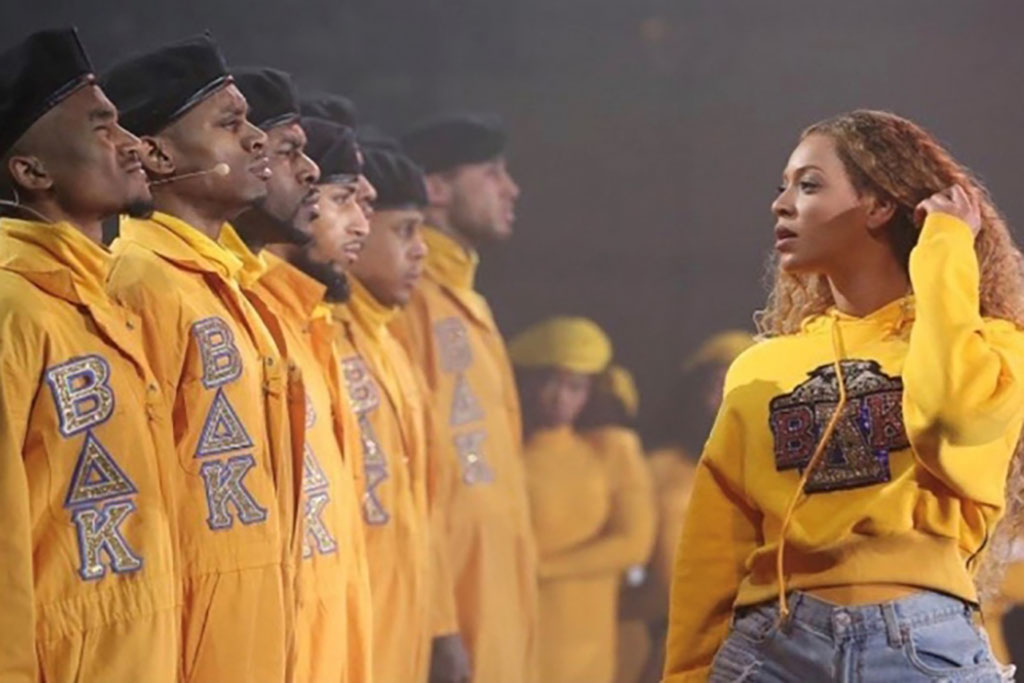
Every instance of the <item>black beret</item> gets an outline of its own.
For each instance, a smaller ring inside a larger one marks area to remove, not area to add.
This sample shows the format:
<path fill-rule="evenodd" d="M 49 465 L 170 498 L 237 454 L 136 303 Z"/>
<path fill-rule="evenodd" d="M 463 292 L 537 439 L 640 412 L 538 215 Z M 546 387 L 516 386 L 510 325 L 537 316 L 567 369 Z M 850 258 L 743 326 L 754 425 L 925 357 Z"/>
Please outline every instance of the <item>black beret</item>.
<path fill-rule="evenodd" d="M 405 155 L 397 152 L 381 148 L 369 148 L 365 150 L 364 173 L 376 190 L 377 198 L 373 205 L 375 209 L 421 208 L 427 205 L 427 196 L 423 170 Z"/>
<path fill-rule="evenodd" d="M 425 121 L 415 126 L 402 137 L 401 142 L 406 153 L 428 173 L 443 172 L 465 164 L 477 163 L 492 160 L 504 152 L 507 140 L 505 131 L 500 119 L 492 115 L 463 113 L 442 116 Z"/>
<path fill-rule="evenodd" d="M 317 163 L 321 171 L 320 183 L 329 183 L 338 176 L 358 176 L 364 171 L 359 159 L 359 146 L 357 142 L 355 131 L 351 128 L 328 120 L 315 117 L 302 118 L 301 124 L 307 136 L 306 154 Z"/>
<path fill-rule="evenodd" d="M 16 45 L 0 53 L 0 156 L 6 154 L 22 135 L 43 115 L 88 82 L 94 70 L 79 40 L 76 29 L 66 28 L 33 33 Z"/>
<path fill-rule="evenodd" d="M 301 115 L 315 117 L 333 121 L 351 128 L 357 128 L 358 113 L 354 102 L 348 98 L 340 95 L 319 92 L 315 92 L 307 95 L 303 95 L 300 101 Z"/>
<path fill-rule="evenodd" d="M 103 89 L 119 110 L 121 125 L 136 135 L 155 135 L 212 94 L 232 81 L 222 55 L 212 39 L 204 34 L 126 59 L 108 70 L 101 79 Z"/>
<path fill-rule="evenodd" d="M 253 124 L 266 131 L 277 126 L 297 120 L 299 116 L 299 107 L 297 91 L 289 74 L 283 71 L 265 67 L 242 67 L 232 71 L 236 85 L 245 97 L 249 108 L 248 118 Z"/>

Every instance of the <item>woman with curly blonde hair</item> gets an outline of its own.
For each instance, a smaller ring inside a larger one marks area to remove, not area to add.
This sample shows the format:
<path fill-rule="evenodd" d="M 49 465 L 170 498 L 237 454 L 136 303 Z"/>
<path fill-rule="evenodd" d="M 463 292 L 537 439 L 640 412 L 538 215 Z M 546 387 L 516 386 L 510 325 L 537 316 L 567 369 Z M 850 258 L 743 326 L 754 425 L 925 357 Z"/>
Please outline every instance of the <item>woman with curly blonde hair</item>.
<path fill-rule="evenodd" d="M 856 111 L 810 126 L 791 155 L 774 204 L 776 269 L 773 291 L 758 321 L 766 338 L 741 355 L 728 371 L 722 405 L 702 456 L 674 570 L 665 681 L 1000 681 L 1013 674 L 994 660 L 984 635 L 975 624 L 979 579 L 990 572 L 1023 521 L 1018 443 L 1024 416 L 1024 279 L 1021 255 L 984 187 L 926 132 L 908 120 L 884 112 Z"/>

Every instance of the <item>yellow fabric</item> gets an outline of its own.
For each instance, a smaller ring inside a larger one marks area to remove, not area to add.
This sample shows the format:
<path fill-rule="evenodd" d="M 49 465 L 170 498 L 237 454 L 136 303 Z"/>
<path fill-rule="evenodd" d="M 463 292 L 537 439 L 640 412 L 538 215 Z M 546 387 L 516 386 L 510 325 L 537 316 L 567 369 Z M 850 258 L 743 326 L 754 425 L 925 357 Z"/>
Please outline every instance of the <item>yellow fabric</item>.
<path fill-rule="evenodd" d="M 239 259 L 182 220 L 157 212 L 148 220 L 122 219 L 120 238 L 113 245 L 114 261 L 108 281 L 110 294 L 140 316 L 144 348 L 170 410 L 177 453 L 171 486 L 175 493 L 183 587 L 183 677 L 187 680 L 247 681 L 284 679 L 293 612 L 292 581 L 295 507 L 291 451 L 287 429 L 287 384 L 282 361 L 271 336 L 233 278 L 242 265 Z"/>
<path fill-rule="evenodd" d="M 521 427 L 518 398 L 504 344 L 485 299 L 472 289 L 477 257 L 437 230 L 428 227 L 422 232 L 429 248 L 425 274 L 406 309 L 392 322 L 392 330 L 408 352 L 413 364 L 423 371 L 441 435 L 432 460 L 447 485 L 438 488 L 446 499 L 431 501 L 440 518 L 454 577 L 459 630 L 470 656 L 474 683 L 537 683 L 537 613 L 536 554 L 527 501 L 521 450 Z"/>
<path fill-rule="evenodd" d="M 370 680 L 372 613 L 364 539 L 354 478 L 341 449 L 344 428 L 340 412 L 348 409 L 341 394 L 339 361 L 334 345 L 337 331 L 322 307 L 325 287 L 268 251 L 254 256 L 229 225 L 220 234 L 220 242 L 241 258 L 244 267 L 238 272 L 243 289 L 263 318 L 288 362 L 296 364 L 299 374 L 293 374 L 291 395 L 299 399 L 292 412 L 292 447 L 301 463 L 302 527 L 297 535 L 302 559 L 298 566 L 294 681 L 332 681 L 354 683 Z M 346 455 L 354 458 L 356 450 Z"/>
<path fill-rule="evenodd" d="M 659 522 L 656 541 L 651 563 L 652 577 L 664 590 L 667 597 L 672 575 L 677 546 L 682 533 L 683 524 L 691 497 L 696 473 L 696 465 L 682 449 L 665 448 L 652 452 L 649 457 L 649 466 L 654 483 Z"/>
<path fill-rule="evenodd" d="M 841 351 L 850 404 L 836 431 L 846 461 L 827 457 L 793 516 L 784 559 L 789 589 L 855 584 L 904 584 L 976 600 L 972 577 L 981 550 L 1002 510 L 1005 475 L 1024 417 L 1024 334 L 1006 321 L 982 319 L 979 313 L 979 276 L 970 228 L 946 214 L 927 218 L 909 263 L 915 297 L 898 300 L 861 319 L 833 312 L 808 320 L 800 333 L 757 344 L 735 360 L 727 376 L 723 404 L 697 470 L 691 508 L 684 526 L 674 570 L 665 681 L 705 680 L 713 655 L 727 633 L 731 608 L 770 600 L 778 587 L 775 558 L 783 516 L 800 478 L 798 459 L 809 455 L 835 401 L 833 333 Z M 810 394 L 820 408 L 804 408 Z M 782 438 L 773 440 L 772 424 Z"/>
<path fill-rule="evenodd" d="M 648 456 L 647 463 L 654 486 L 654 494 L 657 513 L 657 530 L 654 547 L 648 566 L 646 582 L 639 588 L 624 590 L 622 594 L 621 618 L 619 626 L 619 649 L 620 657 L 617 679 L 620 683 L 646 682 L 650 676 L 659 681 L 664 658 L 664 637 L 652 641 L 649 635 L 649 624 L 661 624 L 668 614 L 669 588 L 674 560 L 691 492 L 696 469 L 694 461 L 680 448 L 663 448 L 654 451 Z"/>
<path fill-rule="evenodd" d="M 597 390 L 607 392 L 619 400 L 625 409 L 628 416 L 634 418 L 638 415 L 639 407 L 639 393 L 632 374 L 625 368 L 619 365 L 613 364 L 606 369 L 599 378 Z"/>
<path fill-rule="evenodd" d="M 341 355 L 342 375 L 348 400 L 357 417 L 362 444 L 357 456 L 368 567 L 373 608 L 373 672 L 375 681 L 426 681 L 433 630 L 431 621 L 432 573 L 427 503 L 427 441 L 426 408 L 409 360 L 386 327 L 395 311 L 379 304 L 355 279 L 351 279 L 352 295 L 347 304 L 332 306 L 332 312 L 339 325 L 338 346 Z"/>
<path fill-rule="evenodd" d="M 618 428 L 600 430 L 585 437 L 566 427 L 538 432 L 527 441 L 524 452 L 531 511 L 540 557 L 540 680 L 570 683 L 597 683 L 613 680 L 615 669 L 617 602 L 621 576 L 628 566 L 645 563 L 653 537 L 654 522 L 649 479 L 635 434 Z"/>
<path fill-rule="evenodd" d="M 177 681 L 179 650 L 177 598 L 171 492 L 166 490 L 166 464 L 173 451 L 167 416 L 144 355 L 136 316 L 111 303 L 102 289 L 110 263 L 109 253 L 68 223 L 51 224 L 0 219 L 0 417 L 0 498 L 4 523 L 0 541 L 0 591 L 4 597 L 0 620 L 0 678 L 6 681 L 146 680 Z M 110 555 L 100 548 L 91 556 L 105 519 L 114 521 L 124 515 L 114 526 Z M 111 489 L 101 489 L 94 484 L 97 467 L 111 475 Z"/>
<path fill-rule="evenodd" d="M 267 253 L 262 251 L 254 255 L 231 224 L 224 224 L 219 234 L 217 242 L 222 247 L 237 258 L 240 262 L 234 272 L 234 277 L 243 289 L 251 290 L 266 273 L 268 269 Z"/>
<path fill-rule="evenodd" d="M 754 337 L 748 332 L 737 330 L 728 330 L 714 335 L 705 341 L 683 364 L 682 369 L 686 371 L 703 365 L 712 363 L 724 365 L 730 364 L 739 355 L 755 343 Z"/>
<path fill-rule="evenodd" d="M 338 409 L 335 419 L 339 426 L 341 448 L 346 469 L 353 484 L 358 516 L 356 530 L 351 534 L 352 556 L 362 555 L 364 559 L 360 564 L 365 571 L 364 576 L 348 582 L 347 605 L 351 608 L 358 608 L 358 614 L 353 614 L 348 626 L 348 666 L 349 682 L 374 681 L 373 668 L 373 632 L 375 625 L 373 610 L 373 598 L 370 585 L 369 567 L 362 514 L 362 496 L 365 489 L 365 480 L 362 474 L 363 443 L 359 421 L 348 395 L 340 365 L 343 349 L 339 341 L 342 331 L 334 320 L 331 305 L 324 303 L 316 306 L 313 313 L 313 319 L 316 324 L 330 325 L 334 335 L 333 351 L 339 360 L 336 382 L 331 382 L 332 400 Z"/>
<path fill-rule="evenodd" d="M 520 367 L 554 367 L 585 374 L 595 374 L 604 370 L 612 358 L 611 342 L 601 328 L 589 319 L 579 317 L 555 316 L 530 326 L 509 341 L 508 352 L 513 364 Z"/>

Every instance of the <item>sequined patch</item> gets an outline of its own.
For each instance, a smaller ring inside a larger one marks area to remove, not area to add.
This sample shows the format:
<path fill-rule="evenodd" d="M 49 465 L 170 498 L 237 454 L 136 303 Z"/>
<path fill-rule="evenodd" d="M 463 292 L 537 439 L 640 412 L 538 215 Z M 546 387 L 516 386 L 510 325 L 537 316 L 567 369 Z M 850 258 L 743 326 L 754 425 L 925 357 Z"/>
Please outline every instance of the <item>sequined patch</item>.
<path fill-rule="evenodd" d="M 492 469 L 484 458 L 482 446 L 486 438 L 486 432 L 480 430 L 456 435 L 453 440 L 461 467 L 463 482 L 468 485 L 484 484 L 494 482 L 494 473 Z"/>
<path fill-rule="evenodd" d="M 442 370 L 447 373 L 456 373 L 463 372 L 471 367 L 473 362 L 473 355 L 467 330 L 462 320 L 456 317 L 450 317 L 434 322 L 434 333 L 441 361 Z"/>
<path fill-rule="evenodd" d="M 322 518 L 322 514 L 324 509 L 330 501 L 329 494 L 325 489 L 307 495 L 305 500 L 304 521 L 305 531 L 302 550 L 302 556 L 307 559 L 313 556 L 313 546 L 320 555 L 334 553 L 337 549 L 337 543 L 328 530 Z"/>
<path fill-rule="evenodd" d="M 264 522 L 267 518 L 267 511 L 259 505 L 244 485 L 244 477 L 256 464 L 255 459 L 250 455 L 230 457 L 225 461 L 205 461 L 200 469 L 200 474 L 204 482 L 208 507 L 208 525 L 213 531 L 231 528 L 234 522 L 234 517 L 229 510 L 229 505 L 233 507 L 243 525 Z"/>
<path fill-rule="evenodd" d="M 142 559 L 134 553 L 121 533 L 120 526 L 135 509 L 134 503 L 128 500 L 109 502 L 102 506 L 88 506 L 75 509 L 71 516 L 77 532 L 80 558 L 79 575 L 86 580 L 98 580 L 106 574 L 107 568 L 102 556 L 106 556 L 111 570 L 117 573 L 129 573 L 139 570 L 143 565 Z"/>
<path fill-rule="evenodd" d="M 329 482 L 308 441 L 304 446 L 303 471 L 303 492 L 309 492 L 328 487 Z"/>
<path fill-rule="evenodd" d="M 309 430 L 316 424 L 317 416 L 311 397 L 307 394 L 305 398 L 305 429 Z"/>
<path fill-rule="evenodd" d="M 45 376 L 56 405 L 60 432 L 66 438 L 105 422 L 114 413 L 115 399 L 113 390 L 109 387 L 110 367 L 100 355 L 90 355 L 73 359 L 47 369 Z"/>
<path fill-rule="evenodd" d="M 376 435 L 368 414 L 378 407 L 380 402 L 378 389 L 363 360 L 357 356 L 352 356 L 341 361 L 343 375 L 351 405 L 357 416 L 363 453 L 363 466 L 365 485 L 362 501 L 362 506 L 365 523 L 372 525 L 384 525 L 391 519 L 380 498 L 377 488 L 389 477 L 387 458 Z"/>
<path fill-rule="evenodd" d="M 353 410 L 358 414 L 362 414 L 374 409 L 379 405 L 380 400 L 376 385 L 362 358 L 355 356 L 341 360 L 342 374 Z"/>
<path fill-rule="evenodd" d="M 387 524 L 391 517 L 380 499 L 380 495 L 377 489 L 381 484 L 389 478 L 387 463 L 387 458 L 380 445 L 374 430 L 367 414 L 361 414 L 358 419 L 361 432 L 361 440 L 363 448 L 363 466 L 365 481 L 365 489 L 362 504 L 366 524 L 377 525 Z"/>
<path fill-rule="evenodd" d="M 94 436 L 91 432 L 87 432 L 71 480 L 65 499 L 64 506 L 70 508 L 137 493 L 137 489 L 130 479 L 120 468 L 110 454 Z"/>
<path fill-rule="evenodd" d="M 218 388 L 208 413 L 197 445 L 196 456 L 203 457 L 253 447 L 253 443 L 244 426 L 225 395 L 222 388 Z"/>
<path fill-rule="evenodd" d="M 885 375 L 875 360 L 843 360 L 842 365 L 848 399 L 821 463 L 810 476 L 805 490 L 809 493 L 862 487 L 891 480 L 889 455 L 909 447 L 902 411 L 902 378 Z M 777 470 L 802 469 L 810 461 L 819 440 L 838 403 L 838 386 L 833 366 L 827 363 L 809 373 L 809 378 L 790 393 L 771 399 L 769 421 L 774 440 L 774 452 Z"/>
<path fill-rule="evenodd" d="M 198 345 L 203 366 L 202 383 L 207 388 L 216 388 L 240 378 L 243 368 L 240 354 L 235 344 L 233 332 L 224 320 L 218 317 L 211 317 L 194 322 L 192 332 Z"/>
<path fill-rule="evenodd" d="M 469 383 L 463 374 L 456 374 L 450 416 L 450 423 L 452 427 L 464 425 L 484 419 L 485 414 L 479 402 L 470 387 Z"/>

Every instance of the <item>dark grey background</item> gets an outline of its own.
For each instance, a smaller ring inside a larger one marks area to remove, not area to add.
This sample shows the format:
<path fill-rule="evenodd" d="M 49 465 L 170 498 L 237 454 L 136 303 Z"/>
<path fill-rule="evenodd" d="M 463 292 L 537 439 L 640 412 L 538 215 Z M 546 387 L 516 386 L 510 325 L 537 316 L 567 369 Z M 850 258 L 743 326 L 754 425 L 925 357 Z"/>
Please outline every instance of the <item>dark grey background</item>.
<path fill-rule="evenodd" d="M 801 127 L 823 117 L 855 107 L 887 108 L 926 125 L 987 181 L 1012 224 L 1024 219 L 1020 169 L 1024 143 L 1022 97 L 1024 5 L 1010 0 L 862 0 L 842 4 L 828 0 L 590 0 L 368 0 L 360 4 L 309 0 L 129 3 L 100 0 L 79 4 L 4 0 L 0 44 L 7 44 L 35 28 L 75 23 L 101 69 L 119 56 L 209 28 L 233 64 L 265 63 L 290 70 L 302 86 L 336 90 L 355 97 L 365 119 L 394 128 L 443 107 L 480 107 L 503 113 L 514 137 L 511 165 L 523 189 L 515 240 L 484 252 L 480 282 L 508 334 L 549 313 L 589 314 L 613 334 L 619 359 L 635 370 L 648 406 L 665 387 L 669 371 L 712 330 L 749 324 L 752 311 L 763 301 L 763 273 L 773 225 L 768 209 L 784 161 Z"/>

